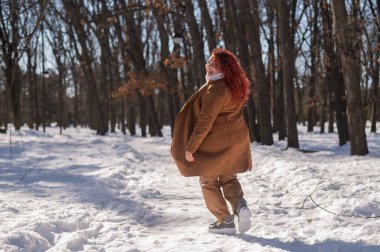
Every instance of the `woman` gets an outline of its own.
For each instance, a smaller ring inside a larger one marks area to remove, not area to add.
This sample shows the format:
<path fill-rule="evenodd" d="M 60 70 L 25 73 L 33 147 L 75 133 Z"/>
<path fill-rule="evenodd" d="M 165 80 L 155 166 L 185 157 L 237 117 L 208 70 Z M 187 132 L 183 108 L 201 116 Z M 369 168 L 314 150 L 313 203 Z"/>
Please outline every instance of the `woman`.
<path fill-rule="evenodd" d="M 238 226 L 240 234 L 248 231 L 251 225 L 250 218 L 251 214 L 243 197 L 243 192 L 236 174 L 250 170 L 252 165 L 248 127 L 241 112 L 242 106 L 246 103 L 249 93 L 249 82 L 235 55 L 228 50 L 215 48 L 206 65 L 206 83 L 188 99 L 176 117 L 172 143 L 171 153 L 182 176 L 200 176 L 200 182 L 202 191 L 207 207 L 217 220 L 209 226 L 209 233 L 232 234 L 236 233 L 234 215 L 238 216 Z M 226 199 L 230 202 L 233 214 L 229 212 Z M 223 190 L 222 195 L 221 186 Z"/>

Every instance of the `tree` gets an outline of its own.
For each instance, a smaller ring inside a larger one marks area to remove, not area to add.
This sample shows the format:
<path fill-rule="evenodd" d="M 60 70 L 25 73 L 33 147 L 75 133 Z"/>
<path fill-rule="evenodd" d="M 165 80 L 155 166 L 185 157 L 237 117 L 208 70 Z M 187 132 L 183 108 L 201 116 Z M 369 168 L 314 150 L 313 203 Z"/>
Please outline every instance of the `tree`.
<path fill-rule="evenodd" d="M 295 55 L 294 44 L 292 40 L 293 37 L 290 26 L 290 13 L 289 6 L 286 0 L 278 0 L 279 24 L 279 30 L 282 62 L 283 78 L 285 93 L 285 101 L 286 119 L 287 135 L 288 147 L 299 148 L 298 133 L 297 129 L 295 108 L 293 79 L 295 68 L 294 70 Z"/>
<path fill-rule="evenodd" d="M 335 23 L 336 23 L 335 30 L 339 44 L 339 50 L 342 64 L 342 68 L 344 77 L 344 81 L 346 85 L 346 90 L 348 101 L 349 134 L 351 146 L 351 155 L 364 155 L 368 154 L 368 150 L 365 129 L 360 87 L 360 79 L 359 70 L 357 64 L 357 55 L 354 49 L 355 37 L 355 27 L 353 26 L 354 22 L 348 17 L 344 0 L 333 0 L 332 2 L 334 11 Z"/>
<path fill-rule="evenodd" d="M 245 25 L 245 29 L 248 35 L 249 43 L 251 47 L 253 65 L 254 67 L 254 74 L 257 85 L 257 92 L 259 117 L 261 141 L 263 145 L 273 145 L 273 139 L 271 121 L 271 112 L 270 99 L 267 98 L 270 97 L 270 84 L 266 74 L 264 63 L 263 63 L 261 54 L 262 50 L 261 45 L 259 28 L 261 22 L 258 9 L 258 4 L 256 0 L 251 1 L 251 7 L 248 2 L 244 0 L 240 0 L 239 3 L 243 21 Z"/>
<path fill-rule="evenodd" d="M 143 76 L 147 74 L 146 63 L 144 59 L 141 37 L 141 31 L 139 30 L 133 15 L 133 11 L 129 11 L 124 1 L 120 1 L 122 8 L 125 12 L 124 17 L 127 27 L 127 35 L 129 39 L 129 43 L 127 45 L 128 50 L 127 51 L 130 56 L 136 70 L 136 74 Z M 146 136 L 145 128 L 146 124 L 146 119 L 150 120 L 151 128 L 153 135 L 162 136 L 161 128 L 158 119 L 156 111 L 154 104 L 154 99 L 151 93 L 142 94 L 140 90 L 137 90 L 136 94 L 137 94 L 139 100 L 140 116 L 140 126 L 142 130 L 142 135 Z M 148 118 L 146 118 L 145 112 L 148 112 Z"/>
<path fill-rule="evenodd" d="M 76 41 L 74 30 L 81 49 L 78 48 L 78 43 L 75 43 L 75 45 L 77 56 L 80 59 L 82 68 L 88 80 L 86 83 L 88 85 L 89 95 L 89 101 L 94 101 L 95 111 L 95 127 L 97 131 L 97 134 L 104 135 L 108 130 L 108 123 L 105 119 L 104 112 L 95 78 L 94 71 L 92 64 L 94 60 L 90 51 L 88 44 L 88 39 L 87 35 L 88 33 L 85 29 L 85 20 L 81 18 L 81 11 L 84 12 L 81 7 L 74 1 L 63 1 L 66 11 L 68 18 L 69 16 L 68 25 L 70 26 L 69 31 L 70 36 L 72 40 Z"/>
<path fill-rule="evenodd" d="M 200 8 L 202 21 L 205 27 L 206 32 L 206 36 L 208 44 L 209 51 L 213 50 L 216 46 L 216 42 L 215 37 L 213 26 L 209 12 L 206 0 L 198 0 L 199 6 Z"/>
<path fill-rule="evenodd" d="M 309 91 L 308 114 L 308 122 L 307 126 L 308 128 L 308 132 L 312 132 L 314 127 L 316 118 L 315 117 L 316 110 L 317 106 L 316 103 L 317 103 L 315 95 L 316 89 L 316 82 L 318 63 L 317 61 L 318 57 L 317 52 L 318 54 L 318 42 L 319 38 L 318 27 L 318 8 L 317 1 L 313 0 L 313 27 L 311 39 L 311 71 L 309 83 Z"/>
<path fill-rule="evenodd" d="M 371 0 L 369 2 L 369 3 L 372 14 L 375 19 L 376 17 L 376 22 L 377 30 L 375 50 L 374 49 L 373 56 L 370 60 L 370 69 L 371 69 L 370 73 L 372 77 L 373 82 L 372 97 L 372 102 L 371 125 L 371 132 L 376 132 L 376 123 L 378 119 L 379 111 L 379 79 L 380 61 L 379 63 L 380 55 L 380 1 L 377 1 L 377 8 L 375 8 Z M 368 46 L 373 52 L 369 37 L 368 40 Z"/>
<path fill-rule="evenodd" d="M 346 110 L 346 97 L 345 92 L 344 81 L 341 69 L 341 62 L 338 54 L 334 51 L 335 43 L 331 32 L 332 30 L 332 25 L 331 12 L 326 0 L 322 0 L 320 3 L 322 17 L 323 31 L 323 48 L 326 54 L 324 65 L 326 70 L 325 76 L 325 80 L 329 89 L 329 108 L 333 107 L 335 111 L 336 122 L 338 131 L 339 145 L 341 146 L 347 143 L 349 137 L 348 134 L 348 126 Z M 330 124 L 330 132 L 332 126 Z"/>
<path fill-rule="evenodd" d="M 177 44 L 175 47 L 173 54 L 171 55 L 169 51 L 169 41 L 168 30 L 165 24 L 166 19 L 165 16 L 167 13 L 163 7 L 162 3 L 159 3 L 159 5 L 153 8 L 153 13 L 156 19 L 158 29 L 160 38 L 161 50 L 161 60 L 160 65 L 161 71 L 165 73 L 168 80 L 167 93 L 167 105 L 168 111 L 169 121 L 171 128 L 171 134 L 173 134 L 175 117 L 179 110 L 178 100 L 177 79 L 175 70 L 176 68 L 175 64 L 181 59 L 178 56 L 179 49 Z"/>
<path fill-rule="evenodd" d="M 196 71 L 197 77 L 197 81 L 198 87 L 204 82 L 205 70 L 204 65 L 205 67 L 205 59 L 203 42 L 203 38 L 201 33 L 199 30 L 197 22 L 195 16 L 194 11 L 194 7 L 191 0 L 184 0 L 184 4 L 179 4 L 180 8 L 184 8 L 186 19 L 191 37 L 194 54 L 194 63 Z"/>
<path fill-rule="evenodd" d="M 22 87 L 21 73 L 19 63 L 22 56 L 28 47 L 31 40 L 38 29 L 44 16 L 47 4 L 47 1 L 40 1 L 39 13 L 37 16 L 33 15 L 31 6 L 26 2 L 19 3 L 14 0 L 9 0 L 1 3 L 0 18 L 0 26 L 1 58 L 1 66 L 5 74 L 6 84 L 6 105 L 8 105 L 8 101 L 10 101 L 13 114 L 13 121 L 16 130 L 20 130 L 23 121 L 21 111 L 21 103 L 20 99 Z M 23 16 L 19 15 L 23 12 Z"/>

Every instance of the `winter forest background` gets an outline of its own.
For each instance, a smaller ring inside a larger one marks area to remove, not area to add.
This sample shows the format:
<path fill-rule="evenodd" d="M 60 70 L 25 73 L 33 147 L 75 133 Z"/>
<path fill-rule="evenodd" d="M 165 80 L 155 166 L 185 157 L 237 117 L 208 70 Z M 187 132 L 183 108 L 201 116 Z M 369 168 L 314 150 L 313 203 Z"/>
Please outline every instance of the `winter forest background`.
<path fill-rule="evenodd" d="M 66 0 L 0 0 L 0 251 L 249 251 L 380 252 L 380 138 L 377 132 L 379 126 L 380 0 Z M 205 81 L 205 63 L 214 47 L 227 48 L 236 54 L 251 83 L 251 94 L 243 113 L 250 131 L 254 170 L 239 177 L 252 212 L 253 227 L 246 235 L 230 236 L 214 236 L 207 233 L 207 225 L 213 220 L 205 207 L 197 178 L 184 178 L 180 176 L 169 153 L 175 117 L 184 103 Z"/>
<path fill-rule="evenodd" d="M 162 126 L 167 125 L 173 126 L 174 119 L 184 101 L 204 82 L 205 71 L 204 66 L 210 50 L 216 47 L 225 47 L 237 54 L 252 83 L 250 99 L 244 111 L 249 125 L 252 140 L 270 146 L 273 142 L 272 132 L 278 132 L 278 140 L 287 138 L 289 147 L 299 148 L 296 123 L 307 124 L 308 131 L 314 131 L 316 125 L 320 125 L 320 133 L 338 131 L 340 146 L 351 140 L 352 154 L 363 155 L 369 153 L 364 130 L 366 120 L 371 122 L 371 131 L 376 133 L 376 122 L 379 118 L 379 73 L 379 44 L 380 36 L 379 19 L 380 7 L 378 2 L 372 0 L 332 1 L 323 0 L 315 1 L 221 1 L 192 0 L 177 1 L 2 1 L 0 21 L 1 63 L 0 81 L 1 101 L 0 121 L 3 133 L 9 123 L 13 123 L 17 131 L 25 123 L 31 128 L 40 129 L 56 121 L 61 128 L 87 126 L 102 135 L 120 129 L 124 134 L 162 136 Z"/>

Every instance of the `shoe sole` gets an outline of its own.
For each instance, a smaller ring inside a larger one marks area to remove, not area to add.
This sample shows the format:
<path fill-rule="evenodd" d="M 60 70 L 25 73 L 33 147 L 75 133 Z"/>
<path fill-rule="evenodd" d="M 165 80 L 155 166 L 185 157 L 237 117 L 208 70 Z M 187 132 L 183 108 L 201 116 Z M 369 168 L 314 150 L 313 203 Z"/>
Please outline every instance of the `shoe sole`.
<path fill-rule="evenodd" d="M 246 207 L 242 207 L 239 212 L 238 219 L 238 225 L 239 233 L 244 233 L 248 231 L 251 227 L 251 222 L 250 220 L 251 214 L 250 210 Z"/>
<path fill-rule="evenodd" d="M 218 234 L 222 234 L 231 235 L 236 234 L 236 228 L 225 228 L 221 229 L 208 229 L 209 233 Z"/>

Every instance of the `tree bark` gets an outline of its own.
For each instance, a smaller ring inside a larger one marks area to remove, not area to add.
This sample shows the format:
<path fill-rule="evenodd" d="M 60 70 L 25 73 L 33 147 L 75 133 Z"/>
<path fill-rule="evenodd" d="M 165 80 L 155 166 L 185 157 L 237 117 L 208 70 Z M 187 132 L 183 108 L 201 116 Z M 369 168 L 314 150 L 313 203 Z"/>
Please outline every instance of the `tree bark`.
<path fill-rule="evenodd" d="M 347 143 L 348 139 L 348 127 L 346 110 L 346 98 L 343 77 L 341 71 L 341 63 L 338 56 L 334 50 L 334 42 L 331 31 L 332 29 L 332 23 L 330 15 L 329 6 L 326 0 L 322 0 L 320 3 L 322 17 L 323 31 L 323 46 L 326 53 L 325 61 L 327 86 L 329 86 L 330 106 L 334 107 L 335 111 L 336 122 L 338 131 L 339 145 L 341 146 Z M 332 113 L 330 111 L 330 119 Z M 331 124 L 330 129 L 331 131 Z"/>
<path fill-rule="evenodd" d="M 298 122 L 302 123 L 303 126 L 306 126 L 305 121 L 303 101 L 303 94 L 304 96 L 303 88 L 301 88 L 299 84 L 298 72 L 299 71 L 295 70 L 295 76 L 294 78 L 296 90 L 295 90 L 297 97 L 296 108 L 297 106 L 296 112 L 297 110 L 297 115 L 296 117 Z"/>
<path fill-rule="evenodd" d="M 376 17 L 377 21 L 377 47 L 375 51 L 375 60 L 374 65 L 375 63 L 373 74 L 373 79 L 372 77 L 373 83 L 372 105 L 371 124 L 371 132 L 377 133 L 376 132 L 377 129 L 376 124 L 378 119 L 379 101 L 379 71 L 380 61 L 379 63 L 380 55 L 380 1 L 378 0 L 377 1 L 377 7 L 376 11 L 374 10 L 372 11 L 378 15 Z M 370 0 L 370 4 L 373 9 L 375 8 L 372 7 L 372 3 Z M 371 61 L 373 65 L 373 61 L 371 60 Z"/>
<path fill-rule="evenodd" d="M 328 110 L 328 92 L 327 88 L 326 83 L 323 79 L 319 79 L 318 81 L 320 88 L 321 101 L 320 110 L 320 133 L 325 133 L 325 123 L 327 120 L 329 108 Z"/>
<path fill-rule="evenodd" d="M 294 43 L 292 40 L 293 37 L 290 25 L 289 13 L 290 13 L 288 4 L 286 0 L 278 0 L 279 24 L 279 28 L 281 49 L 283 74 L 283 79 L 285 90 L 285 101 L 286 119 L 286 123 L 288 135 L 288 147 L 295 148 L 299 148 L 298 134 L 297 127 L 295 108 L 294 93 L 294 87 L 293 80 L 294 74 L 295 68 L 294 70 L 295 59 L 296 53 L 294 49 Z"/>
<path fill-rule="evenodd" d="M 129 70 L 128 59 L 127 50 L 125 42 L 123 38 L 122 30 L 120 22 L 120 18 L 118 18 L 114 25 L 117 38 L 118 38 L 118 45 L 120 46 L 120 50 L 123 69 L 124 75 L 124 81 L 127 82 L 128 80 L 128 74 Z M 126 110 L 123 113 L 122 119 L 126 113 L 127 121 L 127 127 L 129 132 L 132 136 L 136 135 L 136 120 L 135 116 L 136 114 L 134 100 L 136 99 L 125 99 L 125 102 L 123 99 L 122 109 Z M 117 4 L 117 0 L 115 0 L 115 4 Z M 124 125 L 124 120 L 123 123 Z"/>
<path fill-rule="evenodd" d="M 330 85 L 329 85 L 331 77 L 327 75 L 329 74 L 325 72 L 326 76 L 324 79 L 325 85 L 329 87 L 327 87 L 328 91 L 328 131 L 329 133 L 333 133 L 334 131 L 334 118 L 335 116 L 334 109 L 333 92 Z"/>
<path fill-rule="evenodd" d="M 277 70 L 276 91 L 277 109 L 278 131 L 278 140 L 285 140 L 287 131 L 286 128 L 285 107 L 285 100 L 283 76 L 283 62 L 280 47 L 280 34 L 279 29 L 276 29 L 276 37 L 278 61 Z M 280 24 L 278 13 L 277 13 L 276 18 L 277 24 L 277 28 L 278 26 L 279 28 Z"/>
<path fill-rule="evenodd" d="M 364 124 L 363 120 L 364 120 L 363 116 L 361 95 L 359 70 L 357 66 L 357 61 L 356 54 L 354 50 L 354 38 L 355 30 L 352 26 L 352 24 L 347 15 L 347 13 L 344 0 L 332 0 L 336 25 L 335 31 L 338 39 L 344 80 L 346 84 L 347 99 L 348 97 L 349 132 L 351 147 L 351 155 L 364 155 L 368 154 L 368 150 Z"/>
<path fill-rule="evenodd" d="M 206 32 L 206 36 L 208 44 L 208 48 L 210 52 L 211 51 L 216 47 L 216 43 L 214 31 L 212 22 L 207 5 L 207 4 L 206 0 L 198 0 L 199 5 L 201 13 L 201 18 L 203 23 L 205 27 Z"/>
<path fill-rule="evenodd" d="M 46 9 L 47 4 L 41 5 L 41 8 L 35 22 L 29 17 L 33 14 L 30 10 L 30 6 L 23 1 L 18 1 L 10 0 L 1 4 L 0 11 L 0 49 L 1 51 L 0 56 L 4 67 L 5 87 L 7 96 L 5 100 L 6 106 L 10 103 L 13 116 L 13 122 L 16 130 L 20 130 L 23 123 L 21 104 L 22 81 L 21 77 L 22 73 L 20 69 L 19 62 L 23 54 L 30 45 L 30 42 L 38 28 Z M 3 14 L 3 4 L 5 8 L 9 7 L 9 13 Z M 8 122 L 8 109 L 5 121 Z M 29 29 L 25 29 L 26 25 Z M 21 12 L 24 15 L 20 15 Z"/>
<path fill-rule="evenodd" d="M 275 43 L 274 39 L 275 35 L 274 26 L 274 19 L 275 17 L 273 7 L 274 3 L 270 0 L 267 4 L 267 11 L 269 31 L 268 50 L 268 70 L 267 68 L 271 92 L 272 119 L 273 125 L 272 129 L 274 133 L 278 131 L 278 123 L 277 100 L 277 94 L 276 79 L 275 50 Z"/>
<path fill-rule="evenodd" d="M 273 145 L 273 139 L 271 122 L 270 99 L 270 84 L 266 74 L 265 68 L 262 59 L 262 52 L 259 28 L 261 22 L 259 14 L 257 0 L 251 0 L 251 7 L 248 2 L 244 0 L 239 0 L 240 12 L 242 16 L 251 49 L 254 72 L 258 94 L 257 99 L 259 118 L 261 142 L 264 145 Z M 249 69 L 249 64 L 247 68 Z"/>
<path fill-rule="evenodd" d="M 9 4 L 10 12 L 9 17 L 11 21 L 8 27 L 6 23 L 7 22 L 2 15 L 1 19 L 0 32 L 0 37 L 2 44 L 2 59 L 5 63 L 5 67 L 4 74 L 5 72 L 6 83 L 7 101 L 10 101 L 12 111 L 13 115 L 13 120 L 14 126 L 16 130 L 20 130 L 22 122 L 21 105 L 20 97 L 21 91 L 21 81 L 19 77 L 20 75 L 18 62 L 19 54 L 19 50 L 18 46 L 20 41 L 19 40 L 19 22 L 20 18 L 18 14 L 20 10 L 18 4 L 11 0 Z"/>
<path fill-rule="evenodd" d="M 169 122 L 171 129 L 171 135 L 173 135 L 175 117 L 180 109 L 176 106 L 178 103 L 174 101 L 176 100 L 178 101 L 178 88 L 176 72 L 178 70 L 174 70 L 169 66 L 165 66 L 163 62 L 170 57 L 169 46 L 169 39 L 168 35 L 167 30 L 164 23 L 165 19 L 164 13 L 160 13 L 158 9 L 154 9 L 153 13 L 154 13 L 156 20 L 160 38 L 161 50 L 160 49 L 161 55 L 160 67 L 162 72 L 166 73 L 168 81 L 168 85 L 166 95 L 167 106 L 168 110 Z M 178 57 L 180 48 L 177 44 L 174 47 L 174 51 L 172 56 Z"/>
<path fill-rule="evenodd" d="M 224 4 L 223 4 L 222 0 L 217 0 L 215 1 L 216 5 L 217 14 L 219 18 L 220 32 L 221 30 L 222 34 L 223 40 L 225 44 L 225 47 L 229 49 L 230 51 L 235 52 L 236 48 L 236 43 L 234 39 L 233 33 L 229 32 L 234 30 L 232 26 L 231 28 L 231 24 L 227 19 L 227 11 Z"/>
<path fill-rule="evenodd" d="M 53 53 L 56 60 L 58 71 L 58 95 L 59 99 L 58 120 L 58 124 L 60 128 L 60 134 L 62 134 L 62 128 L 64 124 L 64 98 L 63 100 L 64 92 L 63 86 L 64 72 L 64 63 L 61 61 L 60 56 L 63 53 L 61 52 L 60 52 L 55 49 L 53 49 Z M 59 47 L 54 47 L 57 48 Z"/>
<path fill-rule="evenodd" d="M 186 21 L 189 27 L 190 34 L 193 48 L 194 52 L 194 62 L 193 62 L 195 66 L 197 77 L 197 82 L 200 83 L 204 83 L 205 77 L 205 61 L 204 48 L 202 36 L 201 32 L 199 30 L 197 22 L 194 13 L 194 7 L 191 0 L 184 0 L 185 5 L 183 6 L 185 9 Z"/>
<path fill-rule="evenodd" d="M 313 0 L 312 5 L 313 3 L 313 29 L 311 41 L 311 73 L 309 81 L 309 91 L 308 114 L 308 127 L 307 132 L 313 132 L 313 128 L 315 124 L 315 118 L 314 116 L 316 111 L 317 101 L 315 96 L 316 84 L 316 78 L 318 65 L 317 63 L 318 41 L 319 34 L 318 25 L 318 19 L 319 13 L 318 9 L 317 0 Z"/>
<path fill-rule="evenodd" d="M 232 37 L 234 42 L 234 51 L 237 55 L 243 68 L 245 71 L 250 82 L 253 83 L 250 65 L 248 45 L 246 37 L 246 30 L 252 28 L 250 27 L 246 28 L 237 16 L 236 9 L 240 6 L 237 6 L 235 2 L 231 0 L 224 0 L 224 3 L 226 15 L 226 22 L 231 28 L 228 35 Z M 260 118 L 258 113 L 256 112 L 256 108 L 254 100 L 254 89 L 252 86 L 251 89 L 250 94 L 245 113 L 247 113 L 246 117 L 250 132 L 251 141 L 256 141 L 261 142 L 260 129 L 259 123 L 256 123 L 256 118 L 258 118 L 258 122 L 260 122 Z"/>
<path fill-rule="evenodd" d="M 136 25 L 134 16 L 132 12 L 127 12 L 124 16 L 128 28 L 127 30 L 127 34 L 129 38 L 129 42 L 126 46 L 129 48 L 128 53 L 129 54 L 138 74 L 142 74 L 146 75 L 147 73 L 144 57 L 141 39 L 141 32 L 136 28 L 140 28 Z M 150 116 L 152 124 L 153 130 L 159 137 L 163 137 L 161 130 L 160 125 L 158 121 L 158 117 L 154 105 L 154 100 L 151 94 L 144 96 L 137 90 L 137 97 L 139 98 L 140 118 L 140 126 L 142 131 L 142 135 L 146 137 L 146 123 L 148 122 L 146 116 Z M 123 9 L 128 10 L 124 1 L 120 1 Z"/>
<path fill-rule="evenodd" d="M 29 128 L 32 129 L 34 128 L 33 121 L 34 123 L 34 84 L 35 86 L 34 77 L 35 73 L 34 69 L 35 69 L 32 64 L 32 53 L 31 48 L 28 48 L 26 52 L 27 56 L 27 60 L 28 78 L 28 94 L 29 92 L 28 101 L 29 108 L 28 115 L 28 119 L 27 123 Z"/>
<path fill-rule="evenodd" d="M 82 65 L 84 73 L 86 74 L 87 80 L 88 89 L 94 99 L 97 119 L 96 122 L 96 126 L 97 134 L 105 135 L 108 130 L 108 123 L 105 119 L 102 108 L 102 105 L 95 79 L 93 70 L 91 64 L 93 61 L 88 48 L 86 38 L 86 33 L 82 22 L 80 18 L 80 7 L 72 1 L 64 1 L 63 3 L 67 11 L 67 15 L 70 16 L 77 35 L 78 40 L 81 46 L 81 53 L 83 54 L 77 56 L 83 59 L 83 65 Z"/>

